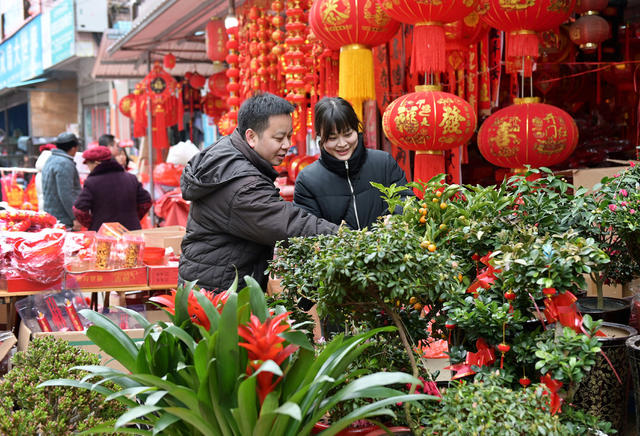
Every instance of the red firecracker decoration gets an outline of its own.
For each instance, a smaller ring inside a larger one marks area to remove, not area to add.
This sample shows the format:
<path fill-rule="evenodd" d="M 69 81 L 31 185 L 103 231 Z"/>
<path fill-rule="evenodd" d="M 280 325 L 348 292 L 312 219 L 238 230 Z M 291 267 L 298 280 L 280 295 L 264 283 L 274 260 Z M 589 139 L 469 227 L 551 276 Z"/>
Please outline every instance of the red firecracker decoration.
<path fill-rule="evenodd" d="M 218 122 L 218 127 L 221 134 L 226 135 L 231 134 L 237 125 L 237 113 L 240 102 L 238 95 L 240 86 L 238 80 L 240 73 L 238 66 L 238 27 L 226 29 L 228 38 L 226 45 L 228 52 L 226 59 L 229 66 L 225 73 L 228 79 L 227 88 L 229 95 L 226 102 L 229 109 L 226 113 L 221 116 Z"/>
<path fill-rule="evenodd" d="M 205 31 L 206 53 L 207 58 L 214 62 L 223 62 L 227 54 L 225 43 L 227 37 L 224 24 L 224 20 L 218 19 L 212 19 L 207 23 Z"/>
<path fill-rule="evenodd" d="M 472 13 L 476 8 L 476 0 L 460 0 L 434 1 L 427 2 L 416 0 L 406 0 L 402 2 L 394 1 L 383 2 L 382 7 L 391 17 L 401 22 L 414 25 L 413 34 L 411 65 L 411 73 L 422 72 L 444 72 L 446 68 L 445 47 L 445 32 L 442 24 L 460 20 Z"/>
<path fill-rule="evenodd" d="M 166 69 L 170 70 L 174 68 L 176 64 L 176 60 L 175 56 L 171 53 L 169 53 L 164 56 L 163 61 L 163 65 Z"/>
<path fill-rule="evenodd" d="M 401 23 L 390 18 L 388 14 L 383 10 L 381 0 L 366 1 L 346 0 L 316 0 L 313 4 L 309 13 L 310 24 L 316 37 L 330 49 L 335 50 L 340 50 L 339 95 L 351 103 L 359 116 L 362 120 L 362 102 L 366 100 L 375 100 L 375 88 L 373 62 L 373 56 L 370 48 L 385 43 L 395 35 Z"/>
<path fill-rule="evenodd" d="M 588 53 L 597 50 L 598 44 L 610 38 L 611 34 L 611 29 L 607 20 L 597 15 L 585 15 L 578 18 L 569 28 L 569 36 L 572 42 L 580 47 L 580 49 Z"/>
<path fill-rule="evenodd" d="M 578 140 L 578 132 L 576 124 L 569 114 L 558 108 L 550 105 L 539 103 L 539 98 L 527 98 L 525 99 L 516 99 L 514 104 L 495 113 L 486 120 L 481 127 L 478 134 L 478 146 L 483 157 L 493 164 L 502 167 L 516 169 L 522 169 L 526 164 L 534 167 L 551 166 L 562 162 L 568 158 L 576 147 Z"/>
<path fill-rule="evenodd" d="M 479 0 L 479 11 L 483 20 L 491 26 L 503 31 L 507 32 L 506 58 L 509 59 L 526 57 L 537 58 L 539 43 L 537 32 L 558 28 L 561 24 L 567 20 L 574 9 L 575 0 L 519 0 L 515 1 L 493 0 Z"/>
<path fill-rule="evenodd" d="M 461 98 L 453 94 L 442 92 L 439 87 L 431 86 L 417 86 L 416 92 L 404 95 L 390 103 L 385 110 L 382 121 L 384 132 L 391 143 L 404 149 L 416 151 L 414 177 L 416 181 L 426 182 L 434 176 L 445 172 L 444 151 L 466 144 L 473 134 L 476 126 L 476 116 L 470 104 Z"/>

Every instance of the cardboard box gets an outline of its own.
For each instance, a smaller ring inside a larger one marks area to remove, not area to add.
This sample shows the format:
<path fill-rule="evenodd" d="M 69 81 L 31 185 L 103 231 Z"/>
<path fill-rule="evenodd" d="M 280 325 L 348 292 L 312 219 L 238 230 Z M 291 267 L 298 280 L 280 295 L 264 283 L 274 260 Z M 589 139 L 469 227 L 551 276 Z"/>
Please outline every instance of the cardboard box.
<path fill-rule="evenodd" d="M 32 338 L 47 336 L 51 336 L 63 339 L 67 341 L 72 345 L 77 346 L 86 351 L 96 354 L 100 357 L 100 364 L 115 369 L 126 371 L 124 367 L 103 351 L 86 336 L 85 332 L 74 331 L 60 332 L 32 332 L 23 321 L 21 322 L 17 341 L 17 347 L 18 351 L 23 351 L 27 349 Z M 157 311 L 150 311 L 146 313 L 146 317 L 150 322 L 161 321 L 169 321 L 167 314 L 163 311 L 159 310 Z M 144 329 L 129 329 L 123 331 L 136 342 L 141 342 L 144 336 Z M 4 343 L 0 345 L 0 351 L 3 349 Z"/>
<path fill-rule="evenodd" d="M 161 286 L 176 287 L 178 280 L 178 262 L 170 261 L 168 265 L 148 266 L 148 286 Z"/>
<path fill-rule="evenodd" d="M 97 271 L 93 270 L 87 271 L 67 271 L 65 275 L 65 285 L 66 289 L 74 289 L 83 288 L 83 289 L 116 287 L 131 287 L 135 286 L 146 287 L 148 282 L 147 275 L 147 268 L 144 266 L 141 267 L 117 270 L 113 270 Z"/>
<path fill-rule="evenodd" d="M 163 227 L 137 230 L 129 232 L 129 234 L 138 235 L 142 235 L 145 241 L 145 244 L 151 247 L 160 247 L 164 248 L 171 247 L 176 255 L 181 254 L 181 244 L 185 234 L 185 227 L 181 226 L 169 226 Z"/>
<path fill-rule="evenodd" d="M 616 166 L 596 168 L 577 169 L 571 170 L 573 179 L 573 185 L 585 187 L 590 190 L 605 177 L 612 177 L 629 167 L 628 162 L 613 160 L 609 160 L 610 163 L 617 164 Z M 623 167 L 619 165 L 623 163 Z"/>
<path fill-rule="evenodd" d="M 0 278 L 0 289 L 9 292 L 31 292 L 36 291 L 59 290 L 61 289 L 62 279 L 49 284 L 44 284 L 20 278 Z"/>

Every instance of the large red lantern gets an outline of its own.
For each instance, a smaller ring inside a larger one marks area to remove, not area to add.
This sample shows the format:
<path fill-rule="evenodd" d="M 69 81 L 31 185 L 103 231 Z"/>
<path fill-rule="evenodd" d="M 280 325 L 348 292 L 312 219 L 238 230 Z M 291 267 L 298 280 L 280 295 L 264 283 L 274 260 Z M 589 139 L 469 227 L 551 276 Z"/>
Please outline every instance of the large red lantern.
<path fill-rule="evenodd" d="M 514 58 L 526 56 L 537 58 L 539 41 L 536 33 L 556 28 L 569 18 L 574 9 L 576 0 L 480 0 L 479 11 L 483 20 L 493 27 L 507 32 L 507 45 L 506 54 L 507 58 Z"/>
<path fill-rule="evenodd" d="M 129 118 L 132 118 L 132 106 L 134 106 L 136 102 L 135 96 L 132 94 L 128 94 L 120 100 L 119 105 L 119 109 L 121 113 L 125 116 Z"/>
<path fill-rule="evenodd" d="M 166 69 L 170 70 L 174 68 L 176 64 L 176 60 L 175 56 L 171 53 L 167 53 L 163 58 L 163 65 Z"/>
<path fill-rule="evenodd" d="M 477 0 L 451 0 L 441 1 L 401 0 L 385 0 L 381 3 L 385 11 L 393 18 L 401 22 L 414 25 L 411 64 L 411 72 L 442 72 L 446 70 L 445 47 L 445 32 L 441 24 L 460 20 L 476 10 Z"/>
<path fill-rule="evenodd" d="M 228 79 L 225 72 L 222 72 L 211 75 L 208 79 L 208 86 L 209 92 L 220 98 L 226 98 L 228 94 L 227 87 Z"/>
<path fill-rule="evenodd" d="M 539 103 L 539 98 L 514 99 L 515 104 L 499 111 L 490 116 L 482 125 L 478 134 L 478 143 L 479 149 L 484 158 L 495 165 L 507 168 L 520 169 L 527 165 L 534 167 L 549 166 L 561 163 L 569 157 L 576 147 L 578 140 L 578 131 L 575 122 L 568 113 L 556 107 L 550 105 Z"/>
<path fill-rule="evenodd" d="M 580 47 L 584 52 L 592 52 L 596 50 L 599 43 L 609 39 L 611 29 L 607 20 L 597 15 L 586 15 L 578 18 L 569 28 L 569 36 L 572 42 Z"/>
<path fill-rule="evenodd" d="M 592 11 L 599 11 L 603 10 L 608 6 L 609 0 L 576 0 L 575 12 L 579 14 L 583 14 Z"/>
<path fill-rule="evenodd" d="M 227 54 L 227 50 L 225 44 L 227 39 L 226 30 L 224 24 L 224 20 L 218 19 L 212 19 L 207 23 L 205 31 L 206 51 L 207 58 L 214 62 L 223 62 Z"/>
<path fill-rule="evenodd" d="M 361 119 L 361 103 L 366 100 L 375 100 L 375 88 L 373 64 L 373 56 L 370 48 L 384 43 L 393 37 L 399 28 L 400 23 L 390 18 L 381 8 L 381 0 L 364 1 L 350 0 L 315 0 L 309 12 L 309 19 L 314 35 L 329 48 L 335 50 L 340 49 L 339 89 L 338 95 L 351 102 Z"/>
<path fill-rule="evenodd" d="M 444 151 L 466 144 L 474 133 L 477 120 L 473 109 L 469 103 L 456 95 L 440 91 L 440 87 L 432 86 L 417 86 L 416 92 L 404 95 L 390 103 L 385 110 L 382 120 L 383 127 L 385 134 L 392 144 L 408 150 L 416 151 L 414 174 L 414 180 L 420 180 L 425 182 L 437 174 L 445 172 Z"/>
<path fill-rule="evenodd" d="M 462 19 L 444 25 L 446 46 L 446 50 L 468 50 L 469 46 L 478 43 L 489 32 L 490 28 L 484 21 L 481 21 L 478 13 L 474 11 L 470 14 Z"/>

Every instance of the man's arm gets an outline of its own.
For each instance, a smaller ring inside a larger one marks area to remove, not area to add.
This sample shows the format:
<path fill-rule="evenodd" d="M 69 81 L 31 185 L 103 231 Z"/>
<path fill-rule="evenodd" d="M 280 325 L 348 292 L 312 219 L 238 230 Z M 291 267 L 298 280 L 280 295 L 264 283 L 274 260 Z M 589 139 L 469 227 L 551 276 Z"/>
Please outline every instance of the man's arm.
<path fill-rule="evenodd" d="M 295 183 L 294 193 L 294 197 L 293 201 L 295 205 L 318 217 L 323 216 L 316 198 L 313 196 L 303 180 L 299 176 Z"/>
<path fill-rule="evenodd" d="M 337 232 L 338 226 L 325 220 L 312 215 L 288 202 L 282 200 L 274 186 L 261 179 L 255 179 L 240 188 L 236 193 L 230 205 L 231 210 L 229 228 L 232 235 L 267 245 L 273 245 L 278 241 L 295 236 L 309 236 L 317 234 L 329 234 Z"/>
<path fill-rule="evenodd" d="M 58 197 L 60 202 L 63 207 L 66 214 L 70 220 L 74 220 L 73 206 L 76 199 L 74 195 L 77 188 L 74 182 L 76 176 L 75 165 L 65 165 L 59 167 L 55 173 L 55 177 Z"/>

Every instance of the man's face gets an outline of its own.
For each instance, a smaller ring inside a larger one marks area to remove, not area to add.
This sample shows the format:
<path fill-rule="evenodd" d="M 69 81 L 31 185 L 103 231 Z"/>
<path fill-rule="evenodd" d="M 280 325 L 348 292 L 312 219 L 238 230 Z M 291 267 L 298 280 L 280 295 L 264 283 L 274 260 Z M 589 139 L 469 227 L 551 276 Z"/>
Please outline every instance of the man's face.
<path fill-rule="evenodd" d="M 267 129 L 259 135 L 251 129 L 247 129 L 245 133 L 246 139 L 250 146 L 264 159 L 275 166 L 281 164 L 285 156 L 291 145 L 291 139 L 293 131 L 292 124 L 292 117 L 289 115 L 276 115 L 269 117 Z"/>
<path fill-rule="evenodd" d="M 116 157 L 119 153 L 119 149 L 118 145 L 114 142 L 115 143 L 111 143 L 108 147 L 110 149 L 112 156 L 112 157 Z"/>

